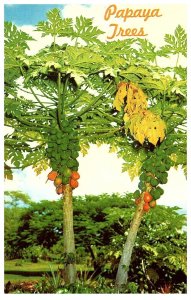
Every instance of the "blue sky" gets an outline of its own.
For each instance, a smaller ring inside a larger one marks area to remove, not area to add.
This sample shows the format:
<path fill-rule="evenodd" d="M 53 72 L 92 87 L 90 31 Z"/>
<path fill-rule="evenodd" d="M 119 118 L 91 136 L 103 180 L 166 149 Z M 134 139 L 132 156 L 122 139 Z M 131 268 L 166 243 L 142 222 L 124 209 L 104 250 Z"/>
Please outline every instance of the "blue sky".
<path fill-rule="evenodd" d="M 52 9 L 55 8 L 63 9 L 64 5 L 59 4 L 55 4 L 43 5 L 37 4 L 29 5 L 31 4 L 26 4 L 24 5 L 5 5 L 4 8 L 4 13 L 5 21 L 10 21 L 19 26 L 24 25 L 36 25 L 39 21 L 46 20 L 46 15 L 47 11 Z"/>
<path fill-rule="evenodd" d="M 4 5 L 4 15 L 5 21 L 10 21 L 19 26 L 26 25 L 35 25 L 40 21 L 46 20 L 46 13 L 50 10 L 54 8 L 64 9 L 64 5 L 60 4 L 22 4 L 18 4 L 16 5 Z M 83 4 L 82 6 L 89 7 L 92 5 Z"/>

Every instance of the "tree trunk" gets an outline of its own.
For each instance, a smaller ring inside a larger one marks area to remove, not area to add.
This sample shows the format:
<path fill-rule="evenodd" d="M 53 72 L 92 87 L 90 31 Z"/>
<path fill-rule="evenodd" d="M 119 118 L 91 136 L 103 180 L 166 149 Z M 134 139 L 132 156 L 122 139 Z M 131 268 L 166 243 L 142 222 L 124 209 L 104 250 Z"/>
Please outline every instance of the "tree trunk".
<path fill-rule="evenodd" d="M 122 255 L 120 261 L 117 273 L 115 286 L 120 289 L 121 286 L 127 283 L 129 267 L 130 265 L 132 253 L 138 231 L 144 211 L 143 210 L 144 200 L 142 199 L 140 204 L 138 205 L 136 210 L 132 221 L 130 227 L 126 242 L 125 243 Z"/>
<path fill-rule="evenodd" d="M 74 283 L 76 279 L 76 272 L 75 251 L 75 243 L 74 239 L 73 220 L 73 212 L 72 193 L 72 189 L 70 185 L 66 185 L 66 186 L 63 199 L 63 225 L 64 245 L 64 255 L 65 259 L 64 264 L 65 262 L 64 273 L 64 282 L 68 284 Z"/>

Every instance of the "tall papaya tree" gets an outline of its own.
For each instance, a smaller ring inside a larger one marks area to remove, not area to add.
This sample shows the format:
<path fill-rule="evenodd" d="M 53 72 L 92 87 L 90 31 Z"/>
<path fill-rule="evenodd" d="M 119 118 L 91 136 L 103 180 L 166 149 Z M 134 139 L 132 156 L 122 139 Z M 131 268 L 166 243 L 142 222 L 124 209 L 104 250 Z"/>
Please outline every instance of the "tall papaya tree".
<path fill-rule="evenodd" d="M 145 157 L 140 161 L 135 162 L 134 166 L 129 168 L 128 162 L 124 165 L 124 169 L 127 169 L 132 177 L 139 174 L 139 181 L 138 188 L 134 193 L 135 202 L 137 207 L 130 226 L 118 268 L 116 279 L 116 286 L 120 288 L 127 282 L 132 253 L 139 227 L 144 214 L 156 206 L 157 201 L 163 195 L 164 191 L 161 186 L 168 182 L 168 172 L 171 167 L 176 167 L 181 166 L 186 176 L 186 158 L 187 154 L 186 149 L 186 105 L 187 101 L 186 86 L 186 68 L 179 65 L 179 60 L 181 56 L 186 57 L 187 39 L 184 29 L 179 25 L 175 30 L 174 35 L 165 34 L 165 40 L 166 44 L 156 51 L 156 47 L 146 40 L 137 40 L 137 44 L 141 46 L 139 52 L 144 59 L 143 63 L 146 67 L 142 71 L 146 77 L 142 76 L 135 82 L 139 84 L 130 83 L 129 72 L 131 66 L 125 71 L 121 71 L 122 77 L 113 104 L 117 111 L 123 112 L 124 127 L 126 135 L 134 138 L 133 147 L 135 147 L 140 155 L 144 152 Z M 176 66 L 161 68 L 157 65 L 157 59 L 160 57 L 172 58 L 174 54 L 176 57 Z M 135 51 L 136 60 L 138 61 L 137 52 Z M 122 149 L 118 152 L 121 153 Z"/>
<path fill-rule="evenodd" d="M 78 187 L 78 180 L 80 176 L 78 169 L 79 164 L 77 159 L 80 149 L 84 155 L 89 147 L 89 141 L 93 141 L 100 135 L 111 135 L 121 128 L 112 125 L 112 121 L 116 122 L 116 118 L 109 113 L 111 96 L 115 91 L 114 79 L 105 75 L 105 63 L 104 56 L 95 50 L 101 43 L 98 38 L 102 31 L 92 25 L 92 20 L 78 16 L 74 22 L 70 19 L 62 19 L 59 9 L 53 9 L 46 14 L 48 21 L 37 23 L 36 30 L 42 33 L 42 37 L 52 35 L 52 44 L 32 55 L 26 54 L 29 49 L 28 42 L 34 39 L 11 23 L 5 23 L 5 125 L 11 128 L 11 132 L 5 135 L 5 177 L 11 180 L 13 176 L 12 169 L 22 169 L 32 166 L 37 175 L 49 167 L 53 170 L 48 174 L 48 179 L 54 181 L 55 192 L 63 196 L 63 223 L 64 245 L 63 253 L 65 270 L 64 280 L 68 283 L 74 283 L 76 278 L 75 257 L 75 247 L 73 225 L 72 190 Z"/>
<path fill-rule="evenodd" d="M 136 176 L 140 176 L 139 190 L 134 193 L 138 204 L 129 233 L 128 240 L 124 248 L 117 276 L 116 285 L 121 286 L 126 283 L 132 250 L 140 222 L 145 211 L 150 209 L 151 203 L 145 208 L 145 196 L 153 198 L 152 202 L 154 207 L 154 200 L 161 197 L 162 191 L 158 184 L 167 182 L 167 171 L 171 166 L 186 165 L 186 132 L 185 128 L 186 114 L 186 70 L 177 63 L 175 67 L 160 68 L 157 64 L 158 58 L 167 58 L 171 55 L 186 55 L 186 35 L 181 26 L 176 27 L 175 36 L 165 35 L 166 45 L 157 50 L 149 41 L 141 39 L 127 39 L 122 41 L 102 42 L 98 38 L 103 32 L 92 25 L 92 20 L 77 16 L 75 22 L 70 19 L 63 19 L 59 10 L 53 9 L 47 13 L 47 21 L 37 23 L 36 30 L 42 32 L 42 36 L 52 35 L 52 44 L 32 55 L 28 55 L 29 43 L 34 39 L 10 23 L 5 23 L 5 125 L 11 127 L 12 133 L 5 135 L 5 175 L 8 179 L 12 179 L 12 168 L 23 169 L 28 166 L 32 166 L 37 175 L 51 166 L 52 172 L 48 174 L 48 178 L 55 181 L 56 192 L 63 197 L 63 220 L 64 245 L 65 281 L 69 283 L 75 282 L 76 275 L 75 264 L 75 249 L 72 212 L 72 190 L 78 186 L 78 151 L 86 154 L 90 143 L 109 143 L 111 152 L 117 152 L 118 156 L 124 159 L 123 171 L 128 171 L 132 179 Z M 157 157 L 164 162 L 161 166 L 154 165 Z"/>

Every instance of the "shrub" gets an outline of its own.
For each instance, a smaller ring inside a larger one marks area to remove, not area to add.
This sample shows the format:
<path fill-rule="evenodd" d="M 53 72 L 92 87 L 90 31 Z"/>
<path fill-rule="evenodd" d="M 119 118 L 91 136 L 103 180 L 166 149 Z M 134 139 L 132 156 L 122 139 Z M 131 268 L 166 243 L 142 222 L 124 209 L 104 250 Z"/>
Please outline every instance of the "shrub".
<path fill-rule="evenodd" d="M 42 246 L 38 246 L 34 245 L 35 246 L 30 246 L 24 249 L 22 254 L 23 258 L 23 259 L 28 260 L 34 263 L 37 263 L 40 258 L 42 258 L 42 254 L 43 248 Z"/>

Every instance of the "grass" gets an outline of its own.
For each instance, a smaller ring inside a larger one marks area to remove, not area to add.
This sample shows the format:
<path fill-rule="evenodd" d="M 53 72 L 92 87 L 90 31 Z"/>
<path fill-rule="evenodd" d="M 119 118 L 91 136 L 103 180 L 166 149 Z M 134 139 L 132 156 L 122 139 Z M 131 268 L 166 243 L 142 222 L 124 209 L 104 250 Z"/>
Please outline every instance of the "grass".
<path fill-rule="evenodd" d="M 18 259 L 16 260 L 5 261 L 5 272 L 4 281 L 6 282 L 10 281 L 15 283 L 21 281 L 37 281 L 41 279 L 44 272 L 45 273 L 50 272 L 50 264 L 53 271 L 57 271 L 59 266 L 61 269 L 61 265 L 52 262 L 46 261 L 39 261 L 38 263 L 34 263 L 21 260 Z"/>
<path fill-rule="evenodd" d="M 14 260 L 5 261 L 5 272 L 9 271 L 9 272 L 13 271 L 34 272 L 46 272 L 50 271 L 50 264 L 55 272 L 58 268 L 58 267 L 62 268 L 60 267 L 62 266 L 57 263 L 55 263 L 47 261 L 39 261 L 38 263 L 34 263 L 25 261 L 18 259 Z"/>
<path fill-rule="evenodd" d="M 16 282 L 23 281 L 37 281 L 41 279 L 43 274 L 50 272 L 51 270 L 52 268 L 52 271 L 57 271 L 59 267 L 61 270 L 62 266 L 63 265 L 53 262 L 40 260 L 39 262 L 35 263 L 30 262 L 19 259 L 17 259 L 13 260 L 5 261 L 4 265 L 5 273 L 4 279 L 5 283 L 9 281 L 16 283 Z M 77 270 L 80 271 L 90 271 L 93 270 L 84 265 L 77 265 Z M 51 265 L 51 269 L 50 268 Z"/>
<path fill-rule="evenodd" d="M 5 274 L 4 277 L 4 281 L 6 284 L 9 280 L 11 283 L 15 283 L 27 281 L 37 281 L 41 279 L 43 277 L 39 276 L 25 276 L 21 275 L 9 274 Z"/>

